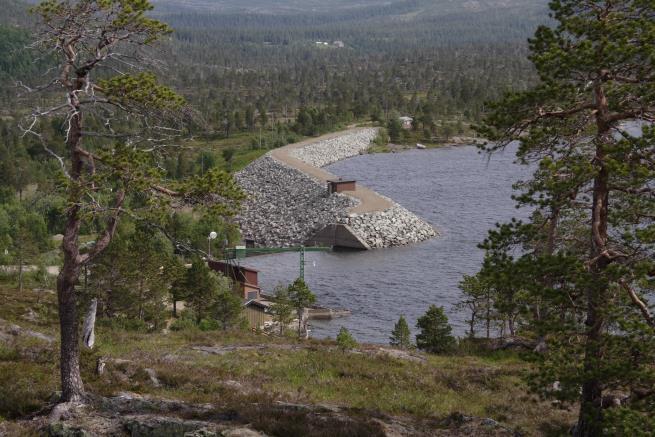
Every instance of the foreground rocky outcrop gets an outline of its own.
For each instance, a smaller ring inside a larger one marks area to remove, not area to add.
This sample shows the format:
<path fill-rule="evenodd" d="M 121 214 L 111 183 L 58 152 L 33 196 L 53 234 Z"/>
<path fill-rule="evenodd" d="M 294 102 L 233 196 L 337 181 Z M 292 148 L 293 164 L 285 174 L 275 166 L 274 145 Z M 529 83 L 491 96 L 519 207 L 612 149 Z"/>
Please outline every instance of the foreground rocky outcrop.
<path fill-rule="evenodd" d="M 125 392 L 110 398 L 92 397 L 89 403 L 68 405 L 65 414 L 54 420 L 41 416 L 24 423 L 23 431 L 30 429 L 36 434 L 52 437 L 128 436 L 139 437 L 263 437 L 271 435 L 303 435 L 312 436 L 343 435 L 361 435 L 387 437 L 420 436 L 515 436 L 519 434 L 492 419 L 467 416 L 456 413 L 442 419 L 419 419 L 391 416 L 372 411 L 329 405 L 316 405 L 275 401 L 248 405 L 242 412 L 206 404 L 198 405 L 176 400 L 165 399 Z"/>
<path fill-rule="evenodd" d="M 340 193 L 328 194 L 324 180 L 320 180 L 287 163 L 277 159 L 270 152 L 235 175 L 235 179 L 247 193 L 248 197 L 238 218 L 243 236 L 254 241 L 257 245 L 276 247 L 304 244 L 320 231 L 333 224 L 347 225 L 349 231 L 367 248 L 380 248 L 406 245 L 426 240 L 438 235 L 433 227 L 409 211 L 390 200 L 378 195 L 376 197 L 385 199 L 383 209 L 357 213 L 352 210 L 361 202 L 358 198 Z M 348 132 L 343 135 L 322 140 L 299 147 L 293 147 L 288 150 L 288 156 L 316 168 L 363 153 L 377 134 L 377 128 L 367 128 Z"/>

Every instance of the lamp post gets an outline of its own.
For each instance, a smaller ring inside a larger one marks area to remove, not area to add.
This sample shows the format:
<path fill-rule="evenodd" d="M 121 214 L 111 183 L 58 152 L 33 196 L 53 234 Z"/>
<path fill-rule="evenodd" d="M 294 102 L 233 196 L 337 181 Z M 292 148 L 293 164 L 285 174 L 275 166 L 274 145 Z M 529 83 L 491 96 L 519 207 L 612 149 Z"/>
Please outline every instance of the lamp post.
<path fill-rule="evenodd" d="M 212 230 L 208 236 L 208 259 L 211 259 L 211 240 L 212 240 L 216 239 L 218 234 L 215 232 L 213 231 Z"/>

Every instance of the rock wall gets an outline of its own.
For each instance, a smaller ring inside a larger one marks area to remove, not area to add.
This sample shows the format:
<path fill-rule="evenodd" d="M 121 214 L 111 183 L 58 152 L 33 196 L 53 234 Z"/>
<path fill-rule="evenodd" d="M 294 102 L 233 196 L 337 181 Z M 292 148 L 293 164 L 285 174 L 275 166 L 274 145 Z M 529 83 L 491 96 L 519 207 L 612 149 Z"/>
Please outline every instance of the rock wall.
<path fill-rule="evenodd" d="M 280 247 L 304 244 L 319 231 L 331 224 L 346 224 L 352 229 L 358 238 L 364 241 L 372 248 L 399 246 L 423 241 L 438 235 L 433 227 L 409 211 L 390 200 L 393 206 L 385 210 L 361 214 L 349 213 L 350 209 L 358 204 L 359 200 L 343 194 L 328 194 L 324 183 L 273 158 L 269 153 L 251 164 L 235 175 L 235 179 L 247 193 L 248 197 L 237 219 L 240 225 L 244 238 L 253 239 L 259 246 Z M 319 167 L 359 154 L 366 149 L 377 134 L 377 129 L 370 128 L 315 143 L 289 151 L 290 155 L 313 166 Z"/>
<path fill-rule="evenodd" d="M 361 238 L 372 248 L 381 248 L 406 245 L 423 241 L 435 237 L 437 234 L 434 228 L 429 224 L 398 204 L 394 204 L 394 206 L 384 211 L 362 214 L 351 214 L 345 217 L 340 217 L 339 222 L 350 226 L 357 235 Z"/>
<path fill-rule="evenodd" d="M 301 148 L 295 149 L 290 152 L 291 156 L 301 160 L 315 167 L 319 168 L 341 160 L 361 154 L 369 147 L 372 140 L 377 136 L 378 128 L 367 128 L 353 132 L 349 132 L 343 135 L 314 143 Z"/>
<path fill-rule="evenodd" d="M 244 237 L 255 240 L 258 245 L 273 247 L 292 246 L 302 244 L 317 232 L 328 224 L 333 223 L 345 218 L 348 209 L 356 205 L 358 201 L 341 194 L 328 195 L 326 187 L 298 170 L 288 167 L 266 154 L 235 175 L 236 180 L 246 192 L 248 196 L 237 219 L 239 223 Z"/>

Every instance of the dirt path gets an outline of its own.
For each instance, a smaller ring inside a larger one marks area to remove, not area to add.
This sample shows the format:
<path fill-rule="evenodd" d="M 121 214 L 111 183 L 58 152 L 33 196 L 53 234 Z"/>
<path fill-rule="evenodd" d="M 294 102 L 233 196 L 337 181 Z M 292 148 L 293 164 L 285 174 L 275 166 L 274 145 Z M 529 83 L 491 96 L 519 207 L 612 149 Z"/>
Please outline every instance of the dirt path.
<path fill-rule="evenodd" d="M 290 155 L 290 151 L 312 144 L 362 130 L 362 128 L 352 128 L 347 130 L 329 134 L 292 144 L 276 149 L 271 152 L 273 158 L 314 178 L 326 184 L 328 180 L 334 179 L 338 179 L 338 176 L 316 167 L 310 165 Z M 385 210 L 393 206 L 392 202 L 358 183 L 355 191 L 351 191 L 344 193 L 356 199 L 361 203 L 349 210 L 352 213 L 361 214 Z"/>

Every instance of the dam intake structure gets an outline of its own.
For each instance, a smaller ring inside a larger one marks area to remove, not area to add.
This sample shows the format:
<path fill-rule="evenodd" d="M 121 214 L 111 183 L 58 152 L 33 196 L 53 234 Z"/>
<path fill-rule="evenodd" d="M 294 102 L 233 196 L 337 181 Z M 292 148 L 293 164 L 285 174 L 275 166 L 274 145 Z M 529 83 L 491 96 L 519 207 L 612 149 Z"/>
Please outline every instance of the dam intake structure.
<path fill-rule="evenodd" d="M 364 153 L 378 133 L 378 128 L 356 128 L 290 145 L 271 151 L 236 174 L 235 179 L 248 195 L 241 212 L 237 218 L 244 238 L 254 241 L 257 246 L 283 247 L 297 245 L 320 245 L 360 249 L 368 249 L 400 246 L 427 240 L 438 235 L 431 225 L 388 198 L 360 185 L 341 192 L 328 192 L 328 181 L 337 181 L 338 177 L 320 168 L 335 162 Z"/>

